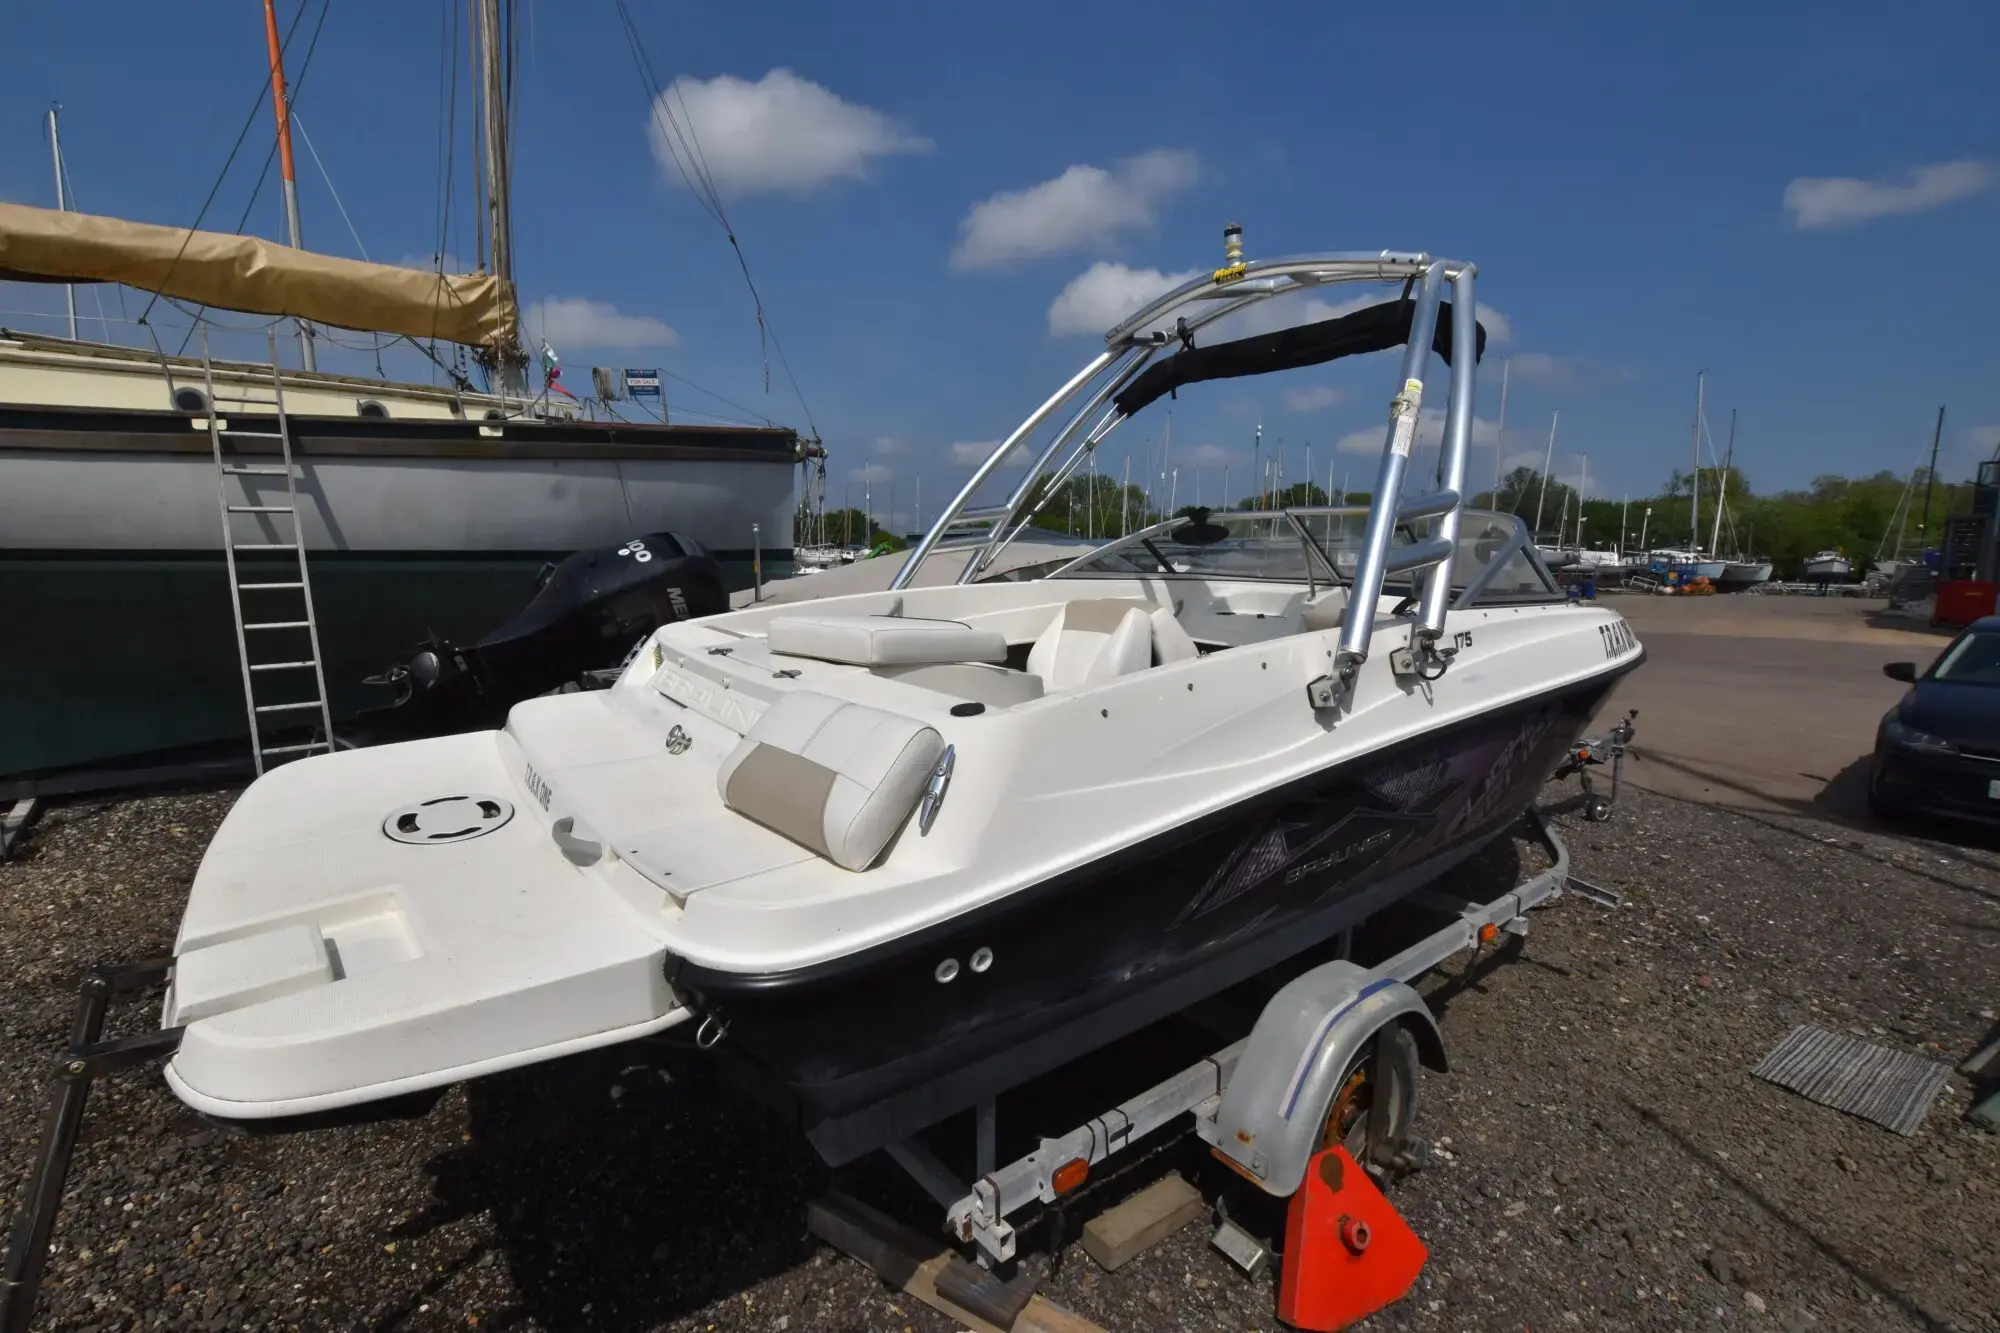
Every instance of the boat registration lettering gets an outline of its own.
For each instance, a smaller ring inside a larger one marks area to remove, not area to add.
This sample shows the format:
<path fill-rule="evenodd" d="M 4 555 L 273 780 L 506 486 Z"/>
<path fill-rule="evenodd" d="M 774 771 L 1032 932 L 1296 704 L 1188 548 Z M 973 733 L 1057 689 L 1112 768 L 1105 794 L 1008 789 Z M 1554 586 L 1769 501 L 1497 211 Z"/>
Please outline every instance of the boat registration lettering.
<path fill-rule="evenodd" d="M 1308 876 L 1329 869 L 1355 857 L 1385 844 L 1393 837 L 1392 830 L 1381 830 L 1358 842 L 1350 844 L 1324 856 L 1300 864 L 1287 871 L 1283 882 L 1289 886 Z"/>
<path fill-rule="evenodd" d="M 1628 623 L 1622 619 L 1600 626 L 1599 631 L 1607 659 L 1613 659 L 1637 649 L 1639 644 Z"/>
<path fill-rule="evenodd" d="M 550 809 L 553 795 L 552 785 L 539 775 L 531 764 L 525 767 L 524 784 L 545 812 Z"/>

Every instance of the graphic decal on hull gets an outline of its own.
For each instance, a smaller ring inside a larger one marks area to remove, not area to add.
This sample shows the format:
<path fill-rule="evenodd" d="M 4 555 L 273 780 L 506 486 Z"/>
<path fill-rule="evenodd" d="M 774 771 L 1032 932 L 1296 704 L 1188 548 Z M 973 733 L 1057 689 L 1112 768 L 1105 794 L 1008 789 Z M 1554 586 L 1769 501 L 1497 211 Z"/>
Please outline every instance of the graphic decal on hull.
<path fill-rule="evenodd" d="M 1291 890 L 1308 881 L 1325 881 L 1317 897 L 1331 897 L 1366 871 L 1453 840 L 1493 819 L 1523 775 L 1521 766 L 1542 747 L 1558 718 L 1560 709 L 1547 705 L 1518 718 L 1481 727 L 1383 759 L 1346 778 L 1335 777 L 1327 794 L 1289 802 L 1225 855 L 1173 921 L 1172 929 L 1200 920 L 1252 892 L 1267 888 Z"/>

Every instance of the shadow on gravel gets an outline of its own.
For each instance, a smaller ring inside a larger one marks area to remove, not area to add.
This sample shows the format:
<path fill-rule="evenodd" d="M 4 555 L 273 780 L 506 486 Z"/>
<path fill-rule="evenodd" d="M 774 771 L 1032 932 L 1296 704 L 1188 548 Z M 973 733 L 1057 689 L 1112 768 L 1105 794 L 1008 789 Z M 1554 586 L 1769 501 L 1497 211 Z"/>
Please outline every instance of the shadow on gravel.
<path fill-rule="evenodd" d="M 531 1323 L 543 1328 L 646 1327 L 666 1323 L 801 1264 L 814 1250 L 803 1224 L 805 1201 L 824 1190 L 823 1172 L 792 1125 L 727 1095 L 693 1054 L 651 1042 L 597 1052 L 470 1084 L 467 1141 L 429 1163 L 438 1203 L 403 1229 L 417 1235 L 458 1218 L 485 1212 L 520 1304 L 482 1321 L 491 1329 Z M 477 1264 L 487 1246 L 477 1246 L 456 1267 Z M 398 1326 L 407 1311 L 390 1313 L 377 1327 Z M 430 1287 L 448 1280 L 449 1274 L 433 1274 Z"/>
<path fill-rule="evenodd" d="M 1661 1133 L 1688 1157 L 1701 1163 L 1749 1202 L 1923 1328 L 1948 1333 L 1952 1326 L 1929 1313 L 1913 1298 L 1870 1269 L 1855 1261 L 1838 1245 L 1818 1234 L 1762 1191 L 1757 1184 L 1695 1142 L 1686 1132 L 1621 1091 L 1616 1094 L 1621 1102 L 1645 1124 Z"/>

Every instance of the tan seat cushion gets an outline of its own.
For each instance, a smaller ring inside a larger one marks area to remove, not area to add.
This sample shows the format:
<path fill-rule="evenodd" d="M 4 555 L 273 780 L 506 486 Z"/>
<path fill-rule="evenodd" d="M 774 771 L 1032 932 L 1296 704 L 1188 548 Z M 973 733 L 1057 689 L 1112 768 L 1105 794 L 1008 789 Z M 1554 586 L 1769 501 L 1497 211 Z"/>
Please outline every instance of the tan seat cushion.
<path fill-rule="evenodd" d="M 999 631 L 976 629 L 961 622 L 892 616 L 830 615 L 779 616 L 768 623 L 768 645 L 773 653 L 862 666 L 879 666 L 969 662 L 1003 662 L 1008 648 Z"/>
<path fill-rule="evenodd" d="M 726 806 L 849 870 L 867 870 L 912 812 L 945 746 L 939 732 L 915 719 L 808 691 L 789 691 L 778 698 L 723 762 L 716 782 Z"/>

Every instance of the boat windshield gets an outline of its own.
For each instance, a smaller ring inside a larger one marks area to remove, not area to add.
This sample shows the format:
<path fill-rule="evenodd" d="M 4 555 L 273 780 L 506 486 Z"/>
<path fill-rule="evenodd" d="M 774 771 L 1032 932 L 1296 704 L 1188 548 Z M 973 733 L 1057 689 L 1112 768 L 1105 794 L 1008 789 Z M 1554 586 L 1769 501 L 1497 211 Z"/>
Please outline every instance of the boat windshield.
<path fill-rule="evenodd" d="M 1057 571 L 1060 576 L 1180 575 L 1324 585 L 1340 580 L 1328 559 L 1285 511 L 1213 512 L 1197 510 L 1139 531 Z"/>
<path fill-rule="evenodd" d="M 1966 634 L 1948 649 L 1932 672 L 1932 680 L 1946 683 L 1992 687 L 2000 685 L 2000 632 L 1979 631 Z"/>
<path fill-rule="evenodd" d="M 1352 583 L 1370 510 L 1363 506 L 1221 513 L 1194 510 L 1118 540 L 1053 572 L 1060 577 L 1122 577 L 1160 575 L 1279 581 L 1312 585 Z M 1564 596 L 1533 553 L 1523 524 L 1513 515 L 1463 510 L 1457 547 L 1452 563 L 1452 588 L 1475 603 L 1555 600 Z M 1422 541 L 1421 524 L 1399 524 L 1391 535 L 1390 551 Z M 1391 575 L 1385 587 L 1411 589 L 1410 574 Z"/>

